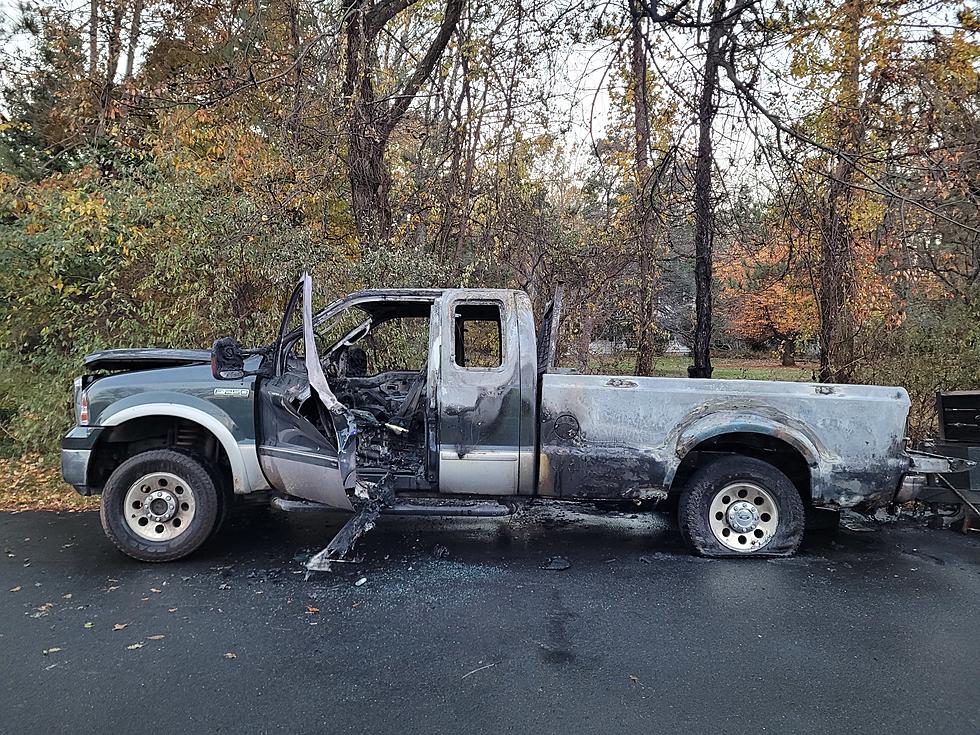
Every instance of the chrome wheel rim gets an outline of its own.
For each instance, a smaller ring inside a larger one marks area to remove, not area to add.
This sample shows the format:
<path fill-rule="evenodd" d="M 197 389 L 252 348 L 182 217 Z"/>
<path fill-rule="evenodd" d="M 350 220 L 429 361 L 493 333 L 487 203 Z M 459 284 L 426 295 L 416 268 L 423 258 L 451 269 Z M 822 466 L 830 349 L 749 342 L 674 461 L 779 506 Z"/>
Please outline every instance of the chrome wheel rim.
<path fill-rule="evenodd" d="M 779 519 L 778 507 L 772 495 L 762 487 L 754 483 L 740 481 L 727 485 L 717 492 L 709 505 L 708 518 L 711 530 L 717 541 L 728 549 L 743 553 L 758 551 L 771 541 L 778 527 Z"/>
<path fill-rule="evenodd" d="M 196 511 L 194 493 L 189 483 L 174 474 L 165 472 L 154 472 L 143 476 L 132 485 L 126 494 L 124 509 L 125 519 L 130 530 L 142 539 L 161 542 L 171 540 L 183 534 L 190 526 Z"/>

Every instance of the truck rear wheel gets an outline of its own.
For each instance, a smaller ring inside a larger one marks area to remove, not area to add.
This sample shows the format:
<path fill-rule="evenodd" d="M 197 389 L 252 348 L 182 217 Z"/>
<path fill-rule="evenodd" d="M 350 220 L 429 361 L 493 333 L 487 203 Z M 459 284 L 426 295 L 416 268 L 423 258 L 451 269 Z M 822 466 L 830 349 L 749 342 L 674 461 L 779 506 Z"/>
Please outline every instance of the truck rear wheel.
<path fill-rule="evenodd" d="M 719 458 L 700 468 L 692 475 L 680 497 L 678 516 L 682 536 L 698 554 L 711 557 L 755 556 L 787 556 L 793 554 L 801 543 L 804 527 L 804 507 L 799 493 L 791 481 L 776 467 L 755 458 L 732 455 Z"/>
<path fill-rule="evenodd" d="M 211 534 L 217 523 L 219 515 L 218 478 L 213 471 L 193 456 L 170 450 L 152 450 L 135 455 L 119 465 L 106 483 L 101 500 L 100 518 L 106 535 L 123 553 L 141 561 L 169 561 L 181 558 L 195 551 Z"/>

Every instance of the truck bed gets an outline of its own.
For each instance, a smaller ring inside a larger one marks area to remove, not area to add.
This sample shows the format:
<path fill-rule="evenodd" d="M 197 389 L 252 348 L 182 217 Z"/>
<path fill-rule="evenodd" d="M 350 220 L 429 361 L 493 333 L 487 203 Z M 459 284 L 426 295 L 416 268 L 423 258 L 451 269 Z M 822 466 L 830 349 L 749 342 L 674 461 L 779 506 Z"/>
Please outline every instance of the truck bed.
<path fill-rule="evenodd" d="M 797 452 L 808 466 L 813 500 L 817 505 L 841 507 L 882 504 L 890 500 L 910 462 L 903 451 L 905 425 L 911 401 L 903 388 L 859 385 L 839 385 L 766 381 L 600 376 L 548 373 L 541 377 L 539 489 L 541 494 L 561 497 L 642 498 L 671 486 L 685 457 L 708 441 L 740 440 Z"/>

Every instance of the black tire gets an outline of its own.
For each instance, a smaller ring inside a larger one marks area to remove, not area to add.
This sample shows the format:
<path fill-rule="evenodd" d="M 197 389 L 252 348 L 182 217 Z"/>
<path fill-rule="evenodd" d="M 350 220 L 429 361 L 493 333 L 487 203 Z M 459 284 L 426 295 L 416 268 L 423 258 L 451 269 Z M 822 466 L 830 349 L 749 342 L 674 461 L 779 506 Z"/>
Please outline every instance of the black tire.
<path fill-rule="evenodd" d="M 174 450 L 151 450 L 136 455 L 121 463 L 108 479 L 101 498 L 100 517 L 103 529 L 107 536 L 118 549 L 129 556 L 142 561 L 159 562 L 172 561 L 189 555 L 208 539 L 218 522 L 220 507 L 218 474 L 199 459 Z M 129 525 L 126 518 L 126 495 L 134 484 L 143 477 L 153 473 L 169 473 L 181 479 L 193 490 L 194 515 L 177 536 L 168 540 L 157 541 L 140 537 Z"/>
<path fill-rule="evenodd" d="M 217 489 L 217 493 L 218 509 L 216 515 L 216 519 L 208 538 L 209 540 L 217 536 L 231 514 L 235 500 L 234 493 L 227 487 L 227 483 L 218 471 L 211 463 L 203 462 L 203 466 L 207 468 L 212 477 L 212 481 Z"/>
<path fill-rule="evenodd" d="M 800 493 L 790 480 L 777 468 L 761 460 L 737 455 L 730 455 L 718 458 L 698 469 L 689 479 L 681 495 L 678 510 L 678 520 L 682 536 L 698 555 L 709 557 L 767 557 L 790 556 L 796 551 L 803 537 L 805 513 Z M 709 514 L 712 503 L 723 489 L 737 482 L 749 482 L 761 488 L 770 496 L 778 511 L 775 529 L 766 543 L 760 547 L 744 550 L 735 550 L 723 544 L 712 529 Z"/>

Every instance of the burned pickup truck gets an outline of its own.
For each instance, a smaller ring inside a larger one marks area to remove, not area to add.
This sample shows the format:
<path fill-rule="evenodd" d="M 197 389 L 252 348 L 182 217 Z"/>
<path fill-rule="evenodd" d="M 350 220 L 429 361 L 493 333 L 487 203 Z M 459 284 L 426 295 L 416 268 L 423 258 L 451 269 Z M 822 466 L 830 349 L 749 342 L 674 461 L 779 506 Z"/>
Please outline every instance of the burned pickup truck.
<path fill-rule="evenodd" d="M 923 483 L 923 473 L 950 471 L 949 460 L 907 451 L 903 437 L 910 402 L 903 388 L 778 382 L 581 375 L 554 369 L 560 298 L 549 304 L 536 330 L 529 297 L 521 291 L 481 289 L 401 289 L 360 291 L 314 313 L 310 276 L 304 275 L 291 295 L 275 343 L 258 349 L 243 349 L 231 338 L 218 339 L 212 351 L 114 350 L 89 355 L 84 365 L 97 373 L 75 380 L 76 424 L 62 442 L 63 477 L 83 495 L 101 493 L 101 520 L 107 536 L 126 554 L 145 561 L 171 561 L 193 552 L 216 529 L 235 495 L 269 490 L 279 508 L 322 507 L 354 513 L 348 523 L 313 563 L 314 568 L 342 554 L 382 514 L 498 516 L 508 514 L 529 498 L 648 507 L 660 501 L 677 511 L 681 534 L 697 553 L 710 556 L 789 555 L 800 545 L 807 509 L 870 507 L 911 499 Z"/>

